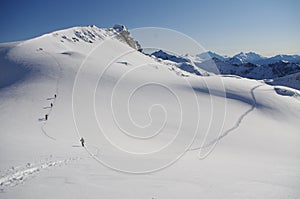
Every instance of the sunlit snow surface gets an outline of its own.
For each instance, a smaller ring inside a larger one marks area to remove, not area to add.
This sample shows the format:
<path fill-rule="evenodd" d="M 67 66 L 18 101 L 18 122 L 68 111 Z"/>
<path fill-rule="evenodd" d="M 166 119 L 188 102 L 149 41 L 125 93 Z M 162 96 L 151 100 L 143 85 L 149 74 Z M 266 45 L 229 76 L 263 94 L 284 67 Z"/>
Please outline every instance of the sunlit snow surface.
<path fill-rule="evenodd" d="M 232 76 L 197 76 L 159 62 L 133 49 L 116 39 L 114 31 L 92 27 L 77 27 L 55 32 L 28 41 L 0 45 L 1 80 L 0 91 L 0 131 L 1 135 L 0 156 L 0 198 L 197 198 L 300 198 L 300 152 L 299 148 L 300 138 L 300 106 L 299 95 L 282 95 L 298 91 L 287 88 L 275 88 L 258 81 Z M 86 147 L 81 147 L 79 138 L 84 136 Z M 49 114 L 48 121 L 44 120 L 45 114 Z"/>

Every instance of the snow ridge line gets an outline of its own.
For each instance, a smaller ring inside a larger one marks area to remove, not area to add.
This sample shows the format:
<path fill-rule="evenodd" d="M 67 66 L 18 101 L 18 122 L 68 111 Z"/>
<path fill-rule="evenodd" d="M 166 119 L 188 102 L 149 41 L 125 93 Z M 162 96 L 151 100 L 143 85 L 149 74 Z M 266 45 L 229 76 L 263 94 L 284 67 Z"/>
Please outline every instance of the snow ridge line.
<path fill-rule="evenodd" d="M 55 62 L 57 66 L 58 67 L 60 72 L 62 71 L 62 68 L 60 64 L 56 58 L 51 54 L 43 50 L 40 51 L 45 54 L 46 54 L 52 58 Z M 44 134 L 45 135 L 49 138 L 53 140 L 55 140 L 57 139 L 53 137 L 48 134 L 45 129 L 46 121 L 42 124 L 41 129 Z M 59 90 L 58 88 L 60 77 L 57 77 L 55 92 L 56 95 L 58 95 L 58 90 Z M 49 116 L 51 114 L 52 110 L 53 107 L 50 107 L 52 108 L 48 111 L 47 115 Z M 56 98 L 53 98 L 53 105 L 55 104 Z"/>
<path fill-rule="evenodd" d="M 245 117 L 255 109 L 257 103 L 256 98 L 254 94 L 254 90 L 264 85 L 258 85 L 254 87 L 250 90 L 250 93 L 253 100 L 253 102 L 250 108 L 239 117 L 237 121 L 234 125 L 234 126 L 227 130 L 222 134 L 215 139 L 211 141 L 207 144 L 203 146 L 192 148 L 187 150 L 190 151 L 199 150 L 205 148 L 206 148 L 212 145 L 217 143 L 222 139 L 228 135 L 230 133 L 238 128 L 242 122 Z"/>
<path fill-rule="evenodd" d="M 4 187 L 11 186 L 9 187 L 15 186 L 19 184 L 24 182 L 26 179 L 35 174 L 45 169 L 56 166 L 62 166 L 62 165 L 74 160 L 76 160 L 79 158 L 70 158 L 66 159 L 57 161 L 50 161 L 43 163 L 39 165 L 33 166 L 29 168 L 30 164 L 27 165 L 25 169 L 14 171 L 16 172 L 7 175 L 0 178 L 0 191 L 4 191 Z"/>

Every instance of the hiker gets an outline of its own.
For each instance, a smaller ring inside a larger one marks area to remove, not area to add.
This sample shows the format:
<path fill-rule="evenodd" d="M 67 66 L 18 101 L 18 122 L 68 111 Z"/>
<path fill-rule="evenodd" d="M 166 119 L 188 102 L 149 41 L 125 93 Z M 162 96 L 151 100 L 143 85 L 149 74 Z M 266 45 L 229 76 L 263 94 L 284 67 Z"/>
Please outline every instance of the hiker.
<path fill-rule="evenodd" d="M 49 119 L 48 118 L 48 114 L 45 115 L 45 120 Z"/>
<path fill-rule="evenodd" d="M 53 103 L 50 104 L 51 108 L 53 107 Z"/>
<path fill-rule="evenodd" d="M 84 147 L 84 144 L 85 140 L 83 138 L 82 136 L 80 140 L 82 147 Z"/>
<path fill-rule="evenodd" d="M 58 97 L 56 96 L 58 95 L 54 94 L 54 98 Z"/>

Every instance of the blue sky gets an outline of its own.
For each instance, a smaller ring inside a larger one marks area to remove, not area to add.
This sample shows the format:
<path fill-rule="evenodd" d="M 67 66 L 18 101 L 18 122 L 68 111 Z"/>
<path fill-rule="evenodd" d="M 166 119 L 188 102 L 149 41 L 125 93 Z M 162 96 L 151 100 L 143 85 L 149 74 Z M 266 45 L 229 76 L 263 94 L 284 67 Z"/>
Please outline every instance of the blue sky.
<path fill-rule="evenodd" d="M 129 29 L 143 27 L 157 27 L 170 28 L 188 35 L 196 40 L 206 49 L 214 51 L 221 54 L 231 55 L 243 51 L 254 51 L 269 56 L 276 54 L 300 54 L 300 1 L 296 0 L 253 0 L 249 1 L 237 0 L 212 0 L 160 1 L 156 0 L 148 1 L 139 0 L 125 1 L 116 1 L 118 0 L 104 1 L 99 0 L 91 1 L 60 1 L 54 0 L 48 1 L 38 0 L 25 0 L 21 1 L 11 0 L 2 0 L 0 8 L 0 42 L 16 41 L 35 37 L 51 31 L 79 25 L 95 25 L 99 27 L 111 27 L 117 23 L 125 24 Z"/>

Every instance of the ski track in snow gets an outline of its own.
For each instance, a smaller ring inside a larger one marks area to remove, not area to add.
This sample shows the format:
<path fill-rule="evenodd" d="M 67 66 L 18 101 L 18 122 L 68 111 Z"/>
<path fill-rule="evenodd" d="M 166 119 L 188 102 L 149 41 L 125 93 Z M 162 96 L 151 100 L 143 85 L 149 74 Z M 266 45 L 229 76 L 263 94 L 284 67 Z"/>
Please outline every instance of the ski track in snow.
<path fill-rule="evenodd" d="M 24 182 L 27 178 L 31 177 L 35 174 L 41 171 L 41 170 L 56 166 L 62 166 L 63 164 L 67 164 L 67 162 L 78 159 L 79 158 L 68 158 L 70 159 L 66 159 L 57 161 L 48 161 L 36 165 L 29 163 L 25 166 L 12 167 L 12 168 L 4 172 L 7 174 L 2 175 L 0 178 L 0 192 L 4 192 L 4 187 L 13 187 Z M 43 50 L 39 50 L 44 54 L 46 54 L 52 58 L 56 64 L 60 71 L 62 71 L 62 68 L 60 64 L 55 57 L 51 54 Z M 44 135 L 53 140 L 57 140 L 56 139 L 48 134 L 44 128 L 48 121 L 44 119 L 43 121 L 44 121 L 42 125 L 41 124 L 41 129 L 44 134 Z M 56 85 L 55 89 L 55 93 L 58 97 L 59 91 L 58 93 L 59 89 L 58 89 L 60 77 L 57 77 Z M 49 106 L 51 107 L 44 107 L 44 109 L 48 109 L 50 110 L 46 113 L 49 117 L 52 111 L 53 107 Z M 56 99 L 55 97 L 50 97 L 52 98 L 47 98 L 47 100 L 50 100 L 54 107 Z M 43 119 L 38 119 L 41 120 Z"/>
<path fill-rule="evenodd" d="M 39 172 L 45 169 L 52 167 L 61 166 L 66 164 L 70 161 L 76 160 L 80 158 L 69 158 L 63 160 L 55 161 L 49 160 L 43 163 L 37 164 L 36 165 L 29 163 L 26 164 L 26 166 L 13 167 L 5 172 L 6 174 L 2 175 L 0 178 L 0 193 L 3 192 L 5 187 L 13 187 L 23 183 L 30 177 L 32 177 Z M 41 124 L 41 129 L 45 136 L 46 136 L 52 140 L 56 140 L 57 139 L 53 137 L 48 134 L 44 128 L 48 121 L 44 119 L 44 121 L 42 125 Z M 55 62 L 60 71 L 62 71 L 62 68 L 60 64 L 56 58 L 51 54 L 43 50 L 39 50 L 44 54 L 46 54 L 52 58 Z M 49 117 L 55 104 L 56 98 L 54 97 L 50 97 L 52 98 L 47 98 L 53 105 L 53 107 L 44 107 L 44 109 L 48 109 L 50 110 L 46 113 Z M 59 93 L 59 87 L 58 89 L 60 77 L 57 77 L 55 91 L 55 93 L 58 97 Z"/>
<path fill-rule="evenodd" d="M 245 117 L 255 109 L 257 102 L 254 93 L 255 89 L 259 88 L 260 87 L 264 85 L 258 85 L 254 87 L 250 90 L 250 93 L 253 100 L 252 106 L 238 118 L 237 122 L 234 125 L 234 126 L 227 130 L 222 134 L 220 135 L 215 139 L 211 141 L 207 144 L 203 146 L 198 147 L 189 149 L 188 151 L 193 151 L 198 150 L 209 147 L 210 146 L 216 144 L 222 139 L 228 135 L 230 133 L 238 128 L 239 128 L 240 125 Z"/>
<path fill-rule="evenodd" d="M 4 192 L 5 187 L 13 187 L 23 183 L 30 177 L 32 177 L 39 172 L 43 170 L 51 167 L 62 166 L 67 164 L 68 162 L 73 161 L 78 159 L 80 158 L 69 158 L 63 160 L 55 161 L 49 160 L 45 162 L 36 165 L 29 163 L 28 162 L 26 166 L 17 167 L 13 167 L 5 172 L 6 174 L 0 178 L 0 192 Z"/>
<path fill-rule="evenodd" d="M 61 73 L 62 69 L 62 68 L 60 64 L 56 58 L 51 54 L 43 50 L 39 50 L 44 54 L 46 54 L 52 58 L 55 62 Z M 44 128 L 47 122 L 45 119 L 45 123 L 44 121 L 41 127 L 41 129 L 45 136 L 46 136 L 52 140 L 56 140 L 57 139 L 51 136 L 46 132 L 45 128 Z M 60 77 L 57 77 L 55 92 L 56 96 L 57 95 L 59 94 L 58 90 L 60 89 L 58 89 L 59 81 Z M 53 99 L 53 106 L 55 105 L 56 98 L 48 98 L 47 100 L 51 100 Z M 50 109 L 46 114 L 49 116 L 50 116 L 53 107 L 49 107 L 51 108 Z"/>

